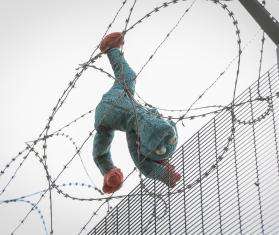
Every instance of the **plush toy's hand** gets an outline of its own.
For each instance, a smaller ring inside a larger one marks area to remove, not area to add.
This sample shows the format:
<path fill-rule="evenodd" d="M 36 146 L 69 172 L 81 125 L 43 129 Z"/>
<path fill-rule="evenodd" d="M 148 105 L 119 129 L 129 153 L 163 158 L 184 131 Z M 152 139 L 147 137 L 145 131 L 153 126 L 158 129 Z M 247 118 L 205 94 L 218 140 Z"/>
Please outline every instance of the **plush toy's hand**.
<path fill-rule="evenodd" d="M 177 172 L 176 173 L 175 168 L 174 166 L 169 164 L 170 163 L 165 163 L 165 169 L 168 175 L 167 176 L 166 182 L 165 182 L 169 187 L 173 188 L 175 187 L 177 182 L 181 179 L 181 175 Z"/>
<path fill-rule="evenodd" d="M 110 170 L 110 171 L 106 173 L 104 177 L 103 190 L 104 192 L 109 194 L 114 192 L 118 190 L 122 185 L 123 181 L 123 175 L 120 169 L 118 168 L 114 168 Z"/>
<path fill-rule="evenodd" d="M 124 44 L 124 38 L 122 33 L 120 32 L 115 32 L 105 36 L 105 38 L 101 41 L 100 46 L 101 53 L 102 52 L 106 52 L 108 49 L 113 48 L 118 48 L 122 45 Z"/>

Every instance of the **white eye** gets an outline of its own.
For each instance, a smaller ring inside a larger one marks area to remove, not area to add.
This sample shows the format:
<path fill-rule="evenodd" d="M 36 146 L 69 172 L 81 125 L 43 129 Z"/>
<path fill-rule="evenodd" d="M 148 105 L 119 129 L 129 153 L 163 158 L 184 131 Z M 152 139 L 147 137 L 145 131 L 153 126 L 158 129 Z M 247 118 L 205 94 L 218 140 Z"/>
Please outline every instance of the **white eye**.
<path fill-rule="evenodd" d="M 162 155 L 166 153 L 166 147 L 164 146 L 160 147 L 162 148 L 156 149 L 155 153 L 158 155 Z"/>
<path fill-rule="evenodd" d="M 172 145 L 176 144 L 177 143 L 177 139 L 176 136 L 174 136 L 170 139 L 169 139 L 168 143 Z"/>

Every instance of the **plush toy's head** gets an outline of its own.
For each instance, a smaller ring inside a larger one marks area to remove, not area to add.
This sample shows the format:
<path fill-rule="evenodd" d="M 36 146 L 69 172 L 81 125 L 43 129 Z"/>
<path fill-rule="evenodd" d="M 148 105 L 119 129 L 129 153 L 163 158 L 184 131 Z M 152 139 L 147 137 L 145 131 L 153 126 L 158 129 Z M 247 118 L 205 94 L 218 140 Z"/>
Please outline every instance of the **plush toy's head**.
<path fill-rule="evenodd" d="M 175 150 L 177 146 L 178 135 L 177 134 L 177 130 L 174 122 L 170 120 L 166 120 L 160 117 L 159 113 L 154 108 L 142 117 L 140 124 L 139 132 L 140 138 L 140 151 L 143 156 L 151 160 L 156 161 L 167 160 L 172 154 Z"/>

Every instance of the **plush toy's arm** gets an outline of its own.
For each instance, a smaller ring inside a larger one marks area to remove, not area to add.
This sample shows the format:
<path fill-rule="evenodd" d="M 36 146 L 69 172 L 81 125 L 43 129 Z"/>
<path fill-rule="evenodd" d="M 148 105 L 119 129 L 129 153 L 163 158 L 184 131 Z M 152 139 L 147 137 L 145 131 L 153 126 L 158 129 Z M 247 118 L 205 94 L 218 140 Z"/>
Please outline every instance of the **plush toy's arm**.
<path fill-rule="evenodd" d="M 119 82 L 123 83 L 124 81 L 131 93 L 134 94 L 135 90 L 135 82 L 134 78 L 136 77 L 135 73 L 128 64 L 123 55 L 121 51 L 117 48 L 112 48 L 107 51 L 107 55 L 109 59 L 117 81 L 115 81 L 114 86 L 115 87 L 119 87 L 117 88 L 123 89 L 123 85 Z"/>
<path fill-rule="evenodd" d="M 168 164 L 163 164 L 157 163 L 151 160 L 146 160 L 140 165 L 142 165 L 140 168 L 142 173 L 147 177 L 149 178 L 158 180 L 162 182 L 168 186 L 172 188 L 175 187 L 176 183 L 180 180 L 181 176 L 179 173 L 175 172 L 174 167 L 171 165 L 167 163 Z"/>
<path fill-rule="evenodd" d="M 161 181 L 164 182 L 164 179 L 167 174 L 167 173 L 163 165 L 160 164 L 155 162 L 148 159 L 146 159 L 146 160 L 142 162 L 140 167 L 141 171 L 146 177 L 156 179 Z"/>
<path fill-rule="evenodd" d="M 111 131 L 97 131 L 97 132 L 94 138 L 93 149 L 93 154 L 94 160 L 96 164 L 100 170 L 102 174 L 103 175 L 104 175 L 109 171 L 115 167 L 111 159 L 110 147 L 114 136 L 114 131 L 110 130 Z"/>

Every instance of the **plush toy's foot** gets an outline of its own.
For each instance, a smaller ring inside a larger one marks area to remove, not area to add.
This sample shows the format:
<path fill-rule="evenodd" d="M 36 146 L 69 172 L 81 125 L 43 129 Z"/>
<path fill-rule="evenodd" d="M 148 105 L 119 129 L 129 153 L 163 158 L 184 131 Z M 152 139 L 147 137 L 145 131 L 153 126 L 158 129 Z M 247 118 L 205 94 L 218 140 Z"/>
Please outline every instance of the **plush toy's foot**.
<path fill-rule="evenodd" d="M 115 32 L 105 36 L 105 38 L 101 41 L 100 46 L 100 48 L 101 52 L 105 53 L 108 49 L 113 48 L 120 48 L 124 43 L 124 38 L 122 33 L 120 32 Z"/>
<path fill-rule="evenodd" d="M 105 174 L 104 179 L 103 189 L 104 193 L 105 193 L 109 194 L 114 192 L 118 190 L 122 185 L 123 181 L 123 175 L 120 169 L 118 168 L 114 168 Z"/>
<path fill-rule="evenodd" d="M 168 173 L 167 180 L 166 178 L 166 183 L 169 187 L 174 188 L 179 180 L 181 179 L 181 175 L 177 172 L 175 172 L 175 170 L 174 166 L 173 166 L 168 163 L 166 163 L 165 166 L 165 168 Z"/>

